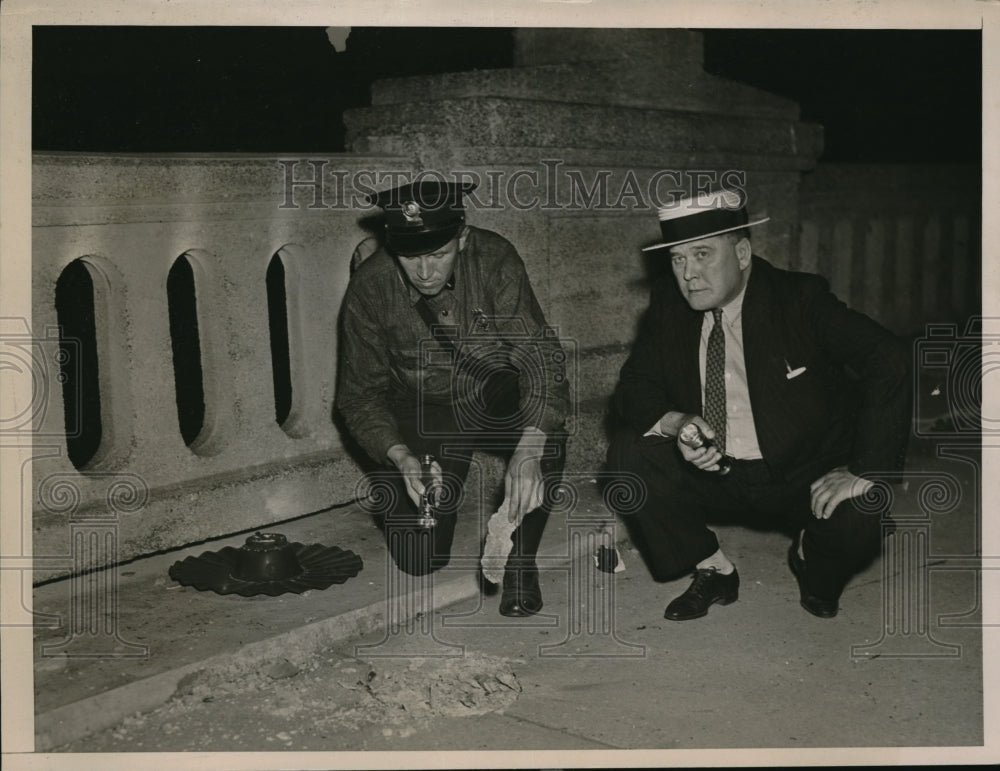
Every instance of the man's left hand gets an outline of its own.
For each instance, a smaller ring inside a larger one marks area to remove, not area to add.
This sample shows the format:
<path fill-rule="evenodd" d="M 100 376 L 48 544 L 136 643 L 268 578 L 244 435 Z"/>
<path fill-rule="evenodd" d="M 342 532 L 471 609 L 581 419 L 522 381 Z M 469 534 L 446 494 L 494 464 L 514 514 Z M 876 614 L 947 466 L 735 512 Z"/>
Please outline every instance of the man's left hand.
<path fill-rule="evenodd" d="M 848 470 L 845 465 L 831 470 L 811 484 L 811 509 L 814 516 L 819 519 L 826 519 L 830 517 L 838 505 L 844 501 L 865 494 L 875 483 L 855 475 Z"/>
<path fill-rule="evenodd" d="M 508 504 L 508 513 L 509 521 L 519 523 L 524 515 L 540 507 L 543 501 L 543 481 L 540 461 L 545 447 L 545 434 L 537 429 L 526 429 L 523 437 L 510 459 L 505 477 L 505 498 Z"/>

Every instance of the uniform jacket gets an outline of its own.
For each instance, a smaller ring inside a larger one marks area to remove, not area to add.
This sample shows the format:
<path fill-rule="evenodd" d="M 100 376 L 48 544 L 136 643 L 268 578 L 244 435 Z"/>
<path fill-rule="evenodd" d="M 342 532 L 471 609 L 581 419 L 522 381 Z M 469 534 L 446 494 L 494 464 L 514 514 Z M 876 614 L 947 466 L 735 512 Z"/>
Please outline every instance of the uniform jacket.
<path fill-rule="evenodd" d="M 360 264 L 351 279 L 341 308 L 341 345 L 336 403 L 352 436 L 375 461 L 384 462 L 387 448 L 403 441 L 397 421 L 398 414 L 415 411 L 418 404 L 456 405 L 458 417 L 475 411 L 461 406 L 476 393 L 470 382 L 496 366 L 508 365 L 517 371 L 522 413 L 530 424 L 549 434 L 561 429 L 569 408 L 569 390 L 563 350 L 554 329 L 548 326 L 532 289 L 524 265 L 514 246 L 499 234 L 469 226 L 464 248 L 455 260 L 454 281 L 428 304 L 442 326 L 450 328 L 458 355 L 435 339 L 416 306 L 421 296 L 407 281 L 391 255 L 381 249 Z M 457 359 L 466 364 L 456 368 Z"/>
<path fill-rule="evenodd" d="M 754 255 L 742 311 L 744 351 L 750 400 L 762 454 L 775 476 L 786 481 L 811 481 L 837 465 L 847 465 L 854 474 L 900 471 L 909 433 L 911 403 L 910 354 L 903 342 L 867 316 L 850 309 L 830 292 L 826 281 L 819 276 L 781 270 Z M 628 359 L 622 367 L 615 402 L 619 415 L 641 434 L 649 429 L 669 410 L 702 415 L 702 394 L 698 353 L 704 313 L 691 309 L 681 294 L 671 273 L 655 283 L 649 306 Z"/>

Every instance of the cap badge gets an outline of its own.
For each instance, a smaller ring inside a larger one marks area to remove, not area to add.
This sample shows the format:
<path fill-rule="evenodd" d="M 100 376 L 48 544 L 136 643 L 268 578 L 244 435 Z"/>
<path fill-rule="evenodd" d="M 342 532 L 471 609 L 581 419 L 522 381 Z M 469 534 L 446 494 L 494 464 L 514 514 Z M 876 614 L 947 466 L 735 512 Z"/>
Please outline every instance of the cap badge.
<path fill-rule="evenodd" d="M 421 217 L 421 210 L 419 205 L 413 201 L 407 201 L 402 204 L 402 213 L 407 222 L 423 226 L 423 221 Z"/>

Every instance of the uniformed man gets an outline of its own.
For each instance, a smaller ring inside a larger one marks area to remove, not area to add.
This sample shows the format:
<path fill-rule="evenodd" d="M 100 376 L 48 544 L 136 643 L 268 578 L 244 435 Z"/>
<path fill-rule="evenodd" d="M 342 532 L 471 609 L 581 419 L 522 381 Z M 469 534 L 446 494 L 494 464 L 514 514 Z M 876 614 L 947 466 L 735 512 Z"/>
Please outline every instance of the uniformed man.
<path fill-rule="evenodd" d="M 500 613 L 508 617 L 536 614 L 543 606 L 535 557 L 548 515 L 543 487 L 558 482 L 565 455 L 564 421 L 568 407 L 568 387 L 561 344 L 546 322 L 515 247 L 498 234 L 466 224 L 463 196 L 475 187 L 430 180 L 382 191 L 369 198 L 385 212 L 384 246 L 360 264 L 351 279 L 342 307 L 342 343 L 336 404 L 351 434 L 375 462 L 390 469 L 393 494 L 379 513 L 391 555 L 401 571 L 420 576 L 448 564 L 462 489 L 474 449 L 495 449 L 506 456 L 505 501 L 511 523 L 517 523 L 503 581 Z M 431 455 L 433 525 L 420 517 L 428 490 L 421 480 L 421 456 Z"/>

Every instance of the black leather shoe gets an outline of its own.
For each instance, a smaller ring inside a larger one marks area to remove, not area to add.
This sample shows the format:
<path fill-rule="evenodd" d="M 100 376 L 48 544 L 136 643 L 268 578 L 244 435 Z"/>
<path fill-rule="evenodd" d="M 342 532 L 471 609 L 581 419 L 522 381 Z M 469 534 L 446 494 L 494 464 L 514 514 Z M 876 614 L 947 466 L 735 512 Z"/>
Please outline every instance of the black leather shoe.
<path fill-rule="evenodd" d="M 734 602 L 738 599 L 739 577 L 735 567 L 732 573 L 725 575 L 712 568 L 696 570 L 694 580 L 687 590 L 668 604 L 663 617 L 669 620 L 690 620 L 705 616 L 713 603 L 725 605 Z"/>
<path fill-rule="evenodd" d="M 543 604 L 539 581 L 538 567 L 532 564 L 528 566 L 514 567 L 508 566 L 504 574 L 502 595 L 499 610 L 501 615 L 511 617 L 524 617 L 538 613 L 541 609 Z"/>
<path fill-rule="evenodd" d="M 822 618 L 831 618 L 837 615 L 839 609 L 837 600 L 823 599 L 809 593 L 807 580 L 806 563 L 798 554 L 796 545 L 793 541 L 788 553 L 788 560 L 789 566 L 798 583 L 800 594 L 800 603 L 803 608 L 813 615 Z"/>

